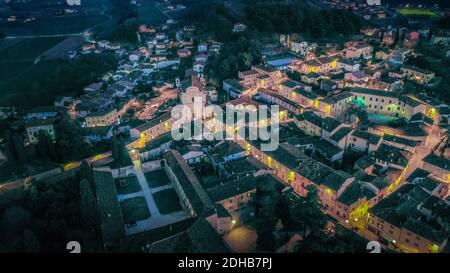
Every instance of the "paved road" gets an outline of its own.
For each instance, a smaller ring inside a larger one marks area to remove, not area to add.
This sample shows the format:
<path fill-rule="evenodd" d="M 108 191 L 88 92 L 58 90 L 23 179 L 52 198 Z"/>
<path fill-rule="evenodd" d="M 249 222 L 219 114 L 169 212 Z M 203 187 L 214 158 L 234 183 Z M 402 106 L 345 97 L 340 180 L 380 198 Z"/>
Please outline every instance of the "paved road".
<path fill-rule="evenodd" d="M 164 189 L 173 188 L 172 184 L 163 186 L 156 189 L 150 189 L 144 174 L 141 167 L 141 163 L 138 161 L 134 161 L 134 172 L 139 182 L 141 189 L 135 196 L 141 196 L 145 198 L 146 202 L 151 214 L 151 217 L 143 220 L 138 221 L 136 226 L 127 228 L 125 232 L 127 236 L 128 235 L 134 234 L 153 229 L 174 223 L 189 217 L 183 210 L 174 212 L 169 214 L 161 214 L 157 206 L 152 194 L 153 193 Z M 127 197 L 134 197 L 131 195 Z"/>
<path fill-rule="evenodd" d="M 416 148 L 416 152 L 414 153 L 412 158 L 410 159 L 408 167 L 403 176 L 401 182 L 405 182 L 403 181 L 418 168 L 422 168 L 423 164 L 422 159 L 435 150 L 437 145 L 443 140 L 444 136 L 440 136 L 440 130 L 437 125 L 433 125 L 429 136 L 427 142 L 424 146 L 420 146 Z"/>
<path fill-rule="evenodd" d="M 422 159 L 432 152 L 434 152 L 437 147 L 441 142 L 444 138 L 444 136 L 440 136 L 440 129 L 434 125 L 429 135 L 427 143 L 423 146 L 416 147 L 416 151 L 413 155 L 409 162 L 408 167 L 402 175 L 402 177 L 399 183 L 393 190 L 391 193 L 394 192 L 405 183 L 405 179 L 410 175 L 418 168 L 422 168 L 423 164 Z M 365 228 L 366 224 L 364 227 L 357 230 L 357 233 L 363 237 L 369 240 L 379 240 L 378 236 L 374 234 L 370 231 Z M 343 226 L 347 228 L 351 228 L 355 226 L 361 226 L 351 222 L 347 223 L 340 221 Z M 367 215 L 365 215 L 359 221 L 366 222 Z M 392 245 L 386 247 L 393 250 L 395 250 Z"/>
<path fill-rule="evenodd" d="M 21 39 L 40 38 L 44 38 L 61 37 L 80 36 L 81 36 L 85 33 L 84 32 L 80 32 L 80 33 L 59 34 L 38 35 L 33 35 L 15 36 L 8 36 L 3 39 Z"/>
<path fill-rule="evenodd" d="M 138 179 L 141 189 L 146 200 L 152 217 L 157 217 L 161 214 L 155 204 L 155 201 L 153 200 L 153 196 L 150 189 L 148 185 L 144 174 L 141 168 L 139 163 L 138 163 L 136 164 L 135 165 L 135 172 L 136 176 Z"/>
<path fill-rule="evenodd" d="M 93 156 L 92 157 L 86 158 L 80 161 L 74 162 L 70 162 L 64 165 L 63 167 L 64 171 L 68 171 L 73 169 L 79 167 L 83 161 L 87 161 L 88 164 L 91 164 L 97 161 L 102 160 L 108 158 L 112 156 L 112 152 L 110 151 L 107 152 Z"/>
<path fill-rule="evenodd" d="M 177 97 L 177 89 L 173 89 L 171 90 L 165 91 L 161 93 L 158 97 L 151 99 L 144 107 L 144 111 L 142 112 L 139 111 L 135 113 L 136 118 L 140 120 L 148 120 L 152 118 L 152 117 L 155 113 L 160 105 L 172 99 L 178 98 Z"/>
<path fill-rule="evenodd" d="M 60 166 L 64 169 L 63 170 L 60 174 L 71 171 L 77 168 L 79 168 L 82 162 L 83 161 L 87 161 L 88 164 L 91 164 L 101 160 L 109 159 L 112 155 L 112 152 L 109 151 L 104 153 L 81 160 L 82 161 L 73 162 L 68 163 L 63 166 Z M 25 178 L 20 178 L 14 181 L 12 181 L 6 182 L 0 185 L 0 191 L 14 189 L 19 188 L 24 186 L 24 182 L 27 177 Z M 36 174 L 32 176 L 27 176 L 30 177 L 35 177 L 40 176 L 46 173 L 47 172 L 43 172 L 43 173 Z"/>

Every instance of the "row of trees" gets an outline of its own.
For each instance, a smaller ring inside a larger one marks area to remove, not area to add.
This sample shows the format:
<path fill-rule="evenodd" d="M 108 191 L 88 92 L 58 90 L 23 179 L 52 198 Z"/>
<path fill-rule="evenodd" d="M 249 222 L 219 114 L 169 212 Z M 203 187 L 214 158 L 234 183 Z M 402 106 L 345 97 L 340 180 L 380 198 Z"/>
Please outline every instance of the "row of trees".
<path fill-rule="evenodd" d="M 252 42 L 246 37 L 243 36 L 234 42 L 226 43 L 221 50 L 220 54 L 212 57 L 208 62 L 205 68 L 205 72 L 211 84 L 219 87 L 224 79 L 237 77 L 238 71 L 248 70 L 251 66 L 251 65 L 259 62 L 261 49 L 257 42 Z"/>
<path fill-rule="evenodd" d="M 256 228 L 258 236 L 257 241 L 257 245 L 260 250 L 269 251 L 274 251 L 276 244 L 274 233 L 278 222 L 282 224 L 284 232 L 292 231 L 296 231 L 300 232 L 303 238 L 307 238 L 307 233 L 314 233 L 322 231 L 325 227 L 326 221 L 326 217 L 321 210 L 321 206 L 317 200 L 317 194 L 315 188 L 309 187 L 307 196 L 303 198 L 291 198 L 291 195 L 283 195 L 276 189 L 272 181 L 265 179 L 258 179 L 256 191 L 252 202 L 254 206 L 255 210 Z"/>
<path fill-rule="evenodd" d="M 7 128 L 4 135 L 6 152 L 8 157 L 12 162 L 21 164 L 25 162 L 26 160 L 27 156 L 23 142 L 21 138 L 17 133 L 13 133 L 8 129 Z"/>
<path fill-rule="evenodd" d="M 233 32 L 233 25 L 238 21 L 236 17 L 230 13 L 229 9 L 222 3 L 210 3 L 208 4 L 202 4 L 201 7 L 192 8 L 187 14 L 183 16 L 183 20 L 187 23 L 197 25 L 196 36 L 202 38 L 215 38 L 223 42 L 228 42 L 235 41 L 240 35 Z"/>
<path fill-rule="evenodd" d="M 327 217 L 323 212 L 322 205 L 319 203 L 316 189 L 312 186 L 308 186 L 308 194 L 304 197 L 298 197 L 291 194 L 282 194 L 271 181 L 259 178 L 257 182 L 257 186 L 256 191 L 251 201 L 255 211 L 257 239 L 257 246 L 259 250 L 272 252 L 276 250 L 277 242 L 275 234 L 277 233 L 277 225 L 280 223 L 283 227 L 278 230 L 286 234 L 294 232 L 300 234 L 303 238 L 299 244 L 295 247 L 295 252 L 314 253 L 365 252 L 366 240 L 349 231 L 340 231 L 336 233 L 331 233 L 325 228 L 328 221 Z"/>
<path fill-rule="evenodd" d="M 438 85 L 437 85 L 432 88 L 425 89 L 419 85 L 416 89 L 426 91 L 427 94 L 438 99 L 442 100 L 447 103 L 450 103 L 450 75 L 448 72 L 448 68 L 450 65 L 450 58 L 443 57 L 446 53 L 445 47 L 437 45 L 431 45 L 428 43 L 424 43 L 417 47 L 417 51 L 425 55 L 409 57 L 406 62 L 409 65 L 414 66 L 431 71 L 435 72 L 437 77 L 440 77 L 440 81 Z"/>
<path fill-rule="evenodd" d="M 283 223 L 286 219 L 285 214 L 286 210 L 281 209 L 284 203 L 280 201 L 281 195 L 275 188 L 275 186 L 270 180 L 258 178 L 256 191 L 252 202 L 255 209 L 255 213 L 257 237 L 257 248 L 263 251 L 274 251 L 276 243 L 274 233 L 277 223 L 281 217 Z"/>
<path fill-rule="evenodd" d="M 217 87 L 221 85 L 224 79 L 236 77 L 238 71 L 249 69 L 251 65 L 260 62 L 262 44 L 259 40 L 272 38 L 274 32 L 281 33 L 302 33 L 312 37 L 327 37 L 339 34 L 347 35 L 357 33 L 364 23 L 359 17 L 347 11 L 341 10 L 321 10 L 309 9 L 300 1 L 247 1 L 244 17 L 240 19 L 234 14 L 224 4 L 212 2 L 208 4 L 202 4 L 202 8 L 193 9 L 183 18 L 186 23 L 197 25 L 196 38 L 205 40 L 213 38 L 225 43 L 219 55 L 211 57 L 205 68 L 205 73 L 210 83 Z M 240 21 L 250 25 L 250 31 L 243 33 L 233 33 L 233 24 Z"/>
<path fill-rule="evenodd" d="M 130 1 L 116 0 L 110 0 L 113 8 L 111 12 L 117 19 L 118 23 L 120 24 L 131 18 L 134 18 L 139 16 L 139 14 L 136 5 L 132 5 Z"/>
<path fill-rule="evenodd" d="M 205 73 L 210 83 L 215 86 L 220 86 L 224 79 L 229 78 L 236 77 L 239 70 L 244 70 L 249 69 L 251 65 L 259 61 L 260 51 L 260 46 L 256 39 L 251 36 L 255 33 L 233 33 L 233 25 L 240 20 L 222 3 L 211 1 L 208 3 L 202 3 L 200 8 L 194 8 L 183 17 L 184 23 L 189 24 L 194 24 L 197 26 L 196 37 L 199 41 L 214 39 L 224 43 L 219 55 L 211 56 L 205 68 Z"/>
<path fill-rule="evenodd" d="M 56 126 L 56 138 L 55 149 L 57 153 L 56 162 L 65 162 L 73 160 L 80 160 L 90 155 L 91 151 L 89 145 L 85 143 L 84 139 L 81 132 L 81 127 L 79 123 L 71 118 L 65 114 Z"/>
<path fill-rule="evenodd" d="M 38 134 L 39 142 L 33 146 L 24 147 L 23 140 L 20 134 L 16 132 L 12 132 L 10 129 L 6 129 L 4 134 L 5 140 L 5 150 L 10 160 L 18 165 L 23 165 L 36 159 L 58 163 L 64 163 L 69 161 L 80 160 L 96 153 L 89 144 L 84 141 L 81 130 L 82 130 L 80 124 L 76 121 L 72 119 L 68 115 L 64 115 L 55 125 L 55 133 L 56 137 L 55 141 L 49 136 L 47 132 L 42 130 Z"/>
<path fill-rule="evenodd" d="M 100 34 L 100 39 L 107 39 L 111 41 L 118 42 L 123 42 L 135 44 L 138 42 L 137 31 L 139 26 L 135 19 L 129 19 L 119 24 L 112 30 L 108 33 L 101 35 Z"/>
<path fill-rule="evenodd" d="M 84 252 L 99 251 L 99 226 L 101 222 L 99 209 L 96 202 L 91 168 L 84 162 L 78 174 L 60 181 L 40 181 L 28 182 L 25 188 L 9 191 L 2 196 L 2 203 L 0 203 L 0 252 L 65 252 L 67 242 L 75 240 L 82 244 Z"/>
<path fill-rule="evenodd" d="M 133 164 L 127 149 L 125 142 L 122 138 L 118 138 L 114 135 L 111 140 L 111 146 L 112 156 L 115 161 L 117 165 L 117 167 L 120 167 L 129 166 Z"/>

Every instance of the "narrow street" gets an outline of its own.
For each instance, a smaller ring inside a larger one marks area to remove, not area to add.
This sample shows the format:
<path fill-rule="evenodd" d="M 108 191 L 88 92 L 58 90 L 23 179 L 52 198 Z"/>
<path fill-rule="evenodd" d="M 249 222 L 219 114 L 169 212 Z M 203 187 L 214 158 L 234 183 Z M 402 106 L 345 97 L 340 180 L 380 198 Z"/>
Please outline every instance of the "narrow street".
<path fill-rule="evenodd" d="M 408 167 L 405 169 L 399 182 L 393 189 L 393 190 L 390 194 L 394 192 L 404 184 L 405 184 L 405 179 L 410 175 L 418 168 L 422 168 L 423 164 L 423 158 L 425 157 L 436 149 L 437 145 L 441 143 L 445 136 L 440 136 L 440 131 L 439 126 L 433 125 L 429 136 L 427 142 L 424 146 L 420 146 L 416 147 L 416 150 L 409 162 Z M 367 215 L 360 217 L 357 222 L 352 219 L 349 222 L 339 221 L 340 224 L 348 229 L 351 229 L 357 227 L 356 233 L 370 241 L 377 241 L 379 240 L 378 236 L 370 231 L 366 227 Z M 389 245 L 390 246 L 383 246 L 391 250 L 395 250 L 393 246 Z"/>
<path fill-rule="evenodd" d="M 444 136 L 440 136 L 440 131 L 439 126 L 433 125 L 429 136 L 427 142 L 425 146 L 420 146 L 416 147 L 416 150 L 413 156 L 409 162 L 408 167 L 402 177 L 400 185 L 402 184 L 407 177 L 414 172 L 417 168 L 421 168 L 423 165 L 422 159 L 432 152 L 433 152 L 437 145 L 443 140 Z"/>
<path fill-rule="evenodd" d="M 171 90 L 162 92 L 158 97 L 152 99 L 144 105 L 143 109 L 135 113 L 136 118 L 140 120 L 150 120 L 157 111 L 160 106 L 165 103 L 173 99 L 177 98 L 177 89 L 173 89 Z"/>

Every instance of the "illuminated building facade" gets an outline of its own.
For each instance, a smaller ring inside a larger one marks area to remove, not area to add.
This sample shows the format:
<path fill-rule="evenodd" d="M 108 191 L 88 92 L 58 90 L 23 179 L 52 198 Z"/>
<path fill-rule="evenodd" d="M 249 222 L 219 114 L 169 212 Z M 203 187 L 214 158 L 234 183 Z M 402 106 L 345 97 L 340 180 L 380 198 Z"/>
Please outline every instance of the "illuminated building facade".
<path fill-rule="evenodd" d="M 367 59 L 371 57 L 372 53 L 372 48 L 370 45 L 366 44 L 362 44 L 360 45 L 352 46 L 345 49 L 345 51 L 344 55 L 346 59 L 352 59 L 363 58 Z"/>
<path fill-rule="evenodd" d="M 406 66 L 402 66 L 401 70 L 405 75 L 405 77 L 416 82 L 420 84 L 429 84 L 435 77 L 435 73 L 430 71 L 426 70 L 416 67 Z"/>
<path fill-rule="evenodd" d="M 153 119 L 145 123 L 134 128 L 130 129 L 130 134 L 134 141 L 128 145 L 130 149 L 131 148 L 140 148 L 144 147 L 147 142 L 155 138 L 171 131 L 172 125 L 176 119 L 171 116 L 171 112 L 169 111 L 160 116 Z"/>
<path fill-rule="evenodd" d="M 56 137 L 54 125 L 54 119 L 35 119 L 26 123 L 26 130 L 28 138 L 28 142 L 31 144 L 35 144 L 39 142 L 39 131 L 43 131 L 49 136 L 52 141 L 56 141 Z"/>
<path fill-rule="evenodd" d="M 87 128 L 88 127 L 109 126 L 110 125 L 118 124 L 119 120 L 117 111 L 115 108 L 112 108 L 102 111 L 94 113 L 90 113 L 85 119 Z"/>

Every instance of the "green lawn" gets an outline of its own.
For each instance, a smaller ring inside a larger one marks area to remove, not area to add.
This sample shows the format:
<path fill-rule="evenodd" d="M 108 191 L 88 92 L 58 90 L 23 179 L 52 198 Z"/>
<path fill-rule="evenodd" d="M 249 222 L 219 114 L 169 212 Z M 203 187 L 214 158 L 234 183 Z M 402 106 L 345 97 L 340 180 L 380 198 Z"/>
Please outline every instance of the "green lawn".
<path fill-rule="evenodd" d="M 20 82 L 23 82 L 22 73 L 24 73 L 33 66 L 34 60 L 49 49 L 61 42 L 64 38 L 57 37 L 59 38 L 46 38 L 24 39 L 14 43 L 9 43 L 9 41 L 4 41 L 0 42 L 0 65 L 0 71 L 3 71 L 0 75 L 0 86 L 2 90 L 12 89 L 16 89 L 17 84 L 13 81 L 12 86 L 4 86 L 6 82 L 14 78 L 20 78 Z M 25 79 L 30 79 L 30 75 L 25 75 Z"/>
<path fill-rule="evenodd" d="M 416 9 L 403 9 L 399 10 L 399 13 L 406 16 L 425 16 L 434 17 L 438 17 L 441 16 L 437 13 L 433 11 L 428 10 Z"/>
<path fill-rule="evenodd" d="M 166 185 L 170 183 L 169 177 L 167 175 L 164 169 L 160 169 L 155 171 L 145 173 L 145 177 L 150 188 L 154 188 Z"/>
<path fill-rule="evenodd" d="M 35 81 L 52 73 L 57 64 L 64 60 L 43 60 L 34 65 L 34 60 L 39 56 L 62 41 L 64 38 L 57 38 L 44 38 L 22 39 L 13 43 L 6 41 L 0 42 L 0 72 L 0 96 L 1 106 L 13 104 L 18 105 L 22 102 L 31 101 L 30 97 L 20 94 L 23 92 L 30 92 L 32 85 Z"/>
<path fill-rule="evenodd" d="M 65 39 L 66 38 L 60 37 L 51 37 L 49 38 L 41 38 L 21 39 L 20 41 L 9 46 L 7 46 L 7 41 L 0 42 L 5 44 L 6 46 L 0 50 L 0 62 L 7 60 L 11 61 L 20 60 L 30 60 L 32 61 L 39 56 Z"/>
<path fill-rule="evenodd" d="M 2 71 L 2 73 L 0 73 L 0 86 L 7 81 L 11 79 L 24 72 L 33 65 L 33 62 L 29 61 L 0 61 L 0 71 Z"/>
<path fill-rule="evenodd" d="M 151 217 L 151 215 L 145 199 L 144 197 L 134 197 L 136 198 L 127 199 L 121 202 L 120 203 L 121 208 L 124 219 L 125 224 L 132 224 L 138 221 L 146 219 Z"/>
<path fill-rule="evenodd" d="M 156 7 L 154 5 L 150 0 L 141 0 L 138 2 L 142 5 L 138 8 L 139 15 L 138 20 L 139 18 L 139 22 L 145 24 L 154 26 L 158 26 L 164 23 L 167 19 L 167 17 Z"/>
<path fill-rule="evenodd" d="M 130 177 L 120 178 L 115 180 L 115 184 L 118 194 L 128 194 L 140 191 L 141 189 L 138 180 L 135 176 Z"/>
<path fill-rule="evenodd" d="M 6 62 L 0 63 L 0 71 L 14 71 L 14 73 L 6 72 L 0 76 L 0 106 L 11 105 L 32 105 L 34 100 L 38 100 L 42 101 L 42 94 L 39 94 L 32 91 L 33 83 L 40 79 L 52 74 L 58 64 L 65 62 L 62 60 L 45 60 L 35 64 L 28 62 Z M 8 77 L 4 76 L 8 74 Z M 51 99 L 49 96 L 47 99 Z M 51 101 L 47 102 L 51 104 Z"/>
<path fill-rule="evenodd" d="M 182 210 L 182 208 L 180 204 L 180 200 L 175 190 L 173 189 L 165 189 L 167 190 L 160 191 L 153 194 L 154 200 L 161 214 L 170 214 L 170 213 Z"/>
<path fill-rule="evenodd" d="M 373 122 L 377 124 L 385 125 L 392 121 L 399 119 L 400 118 L 396 117 L 380 114 L 367 112 L 369 121 Z"/>

